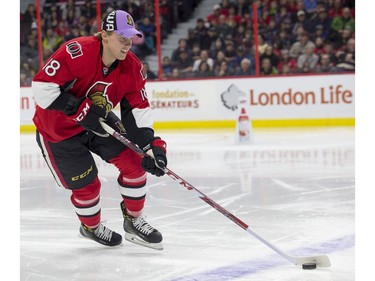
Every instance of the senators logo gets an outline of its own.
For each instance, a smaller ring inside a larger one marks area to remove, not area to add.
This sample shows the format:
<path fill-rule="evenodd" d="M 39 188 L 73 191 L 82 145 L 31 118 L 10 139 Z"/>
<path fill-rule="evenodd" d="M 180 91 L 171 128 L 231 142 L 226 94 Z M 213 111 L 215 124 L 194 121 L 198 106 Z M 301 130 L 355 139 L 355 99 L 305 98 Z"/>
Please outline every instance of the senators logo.
<path fill-rule="evenodd" d="M 245 97 L 245 93 L 240 90 L 236 85 L 232 84 L 231 84 L 226 91 L 224 91 L 221 95 L 221 99 L 225 107 L 233 111 L 237 110 L 239 103 L 239 98 L 241 97 Z"/>
<path fill-rule="evenodd" d="M 127 24 L 131 26 L 134 26 L 134 23 L 131 17 L 129 16 L 131 15 L 127 15 Z"/>
<path fill-rule="evenodd" d="M 105 109 L 107 113 L 111 111 L 113 107 L 113 106 L 112 102 L 110 102 L 106 93 L 107 93 L 107 88 L 113 83 L 108 83 L 100 81 L 98 81 L 92 86 L 90 88 L 87 92 L 86 97 L 88 97 L 92 102 L 94 104 L 101 107 L 105 108 Z"/>
<path fill-rule="evenodd" d="M 67 53 L 69 53 L 72 59 L 79 57 L 83 55 L 82 48 L 80 44 L 78 42 L 74 41 L 66 45 L 66 49 Z"/>

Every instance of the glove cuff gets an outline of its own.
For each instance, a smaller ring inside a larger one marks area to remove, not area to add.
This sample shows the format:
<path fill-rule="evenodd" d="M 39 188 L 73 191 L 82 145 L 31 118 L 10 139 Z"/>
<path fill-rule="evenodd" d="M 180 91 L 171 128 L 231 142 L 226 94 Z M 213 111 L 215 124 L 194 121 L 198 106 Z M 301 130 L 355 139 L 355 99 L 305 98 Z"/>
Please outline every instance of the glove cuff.
<path fill-rule="evenodd" d="M 141 149 L 145 152 L 146 152 L 151 149 L 155 148 L 156 147 L 160 147 L 163 151 L 165 155 L 166 153 L 166 142 L 159 137 L 155 137 L 152 139 L 153 140 Z"/>
<path fill-rule="evenodd" d="M 155 137 L 153 141 L 152 142 L 152 147 L 160 147 L 166 155 L 166 150 L 167 146 L 166 142 L 159 137 Z"/>
<path fill-rule="evenodd" d="M 87 116 L 87 115 L 91 109 L 92 105 L 92 103 L 90 99 L 85 99 L 80 105 L 77 110 L 75 114 L 71 115 L 70 115 L 76 122 L 80 122 L 86 118 Z"/>

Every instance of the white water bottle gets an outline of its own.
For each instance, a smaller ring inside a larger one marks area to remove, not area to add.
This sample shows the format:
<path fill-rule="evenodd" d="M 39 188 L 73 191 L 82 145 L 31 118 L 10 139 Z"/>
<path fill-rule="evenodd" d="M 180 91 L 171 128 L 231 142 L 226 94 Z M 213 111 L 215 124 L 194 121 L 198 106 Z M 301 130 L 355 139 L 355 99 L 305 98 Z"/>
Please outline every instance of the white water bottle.
<path fill-rule="evenodd" d="M 240 143 L 251 143 L 252 141 L 252 130 L 251 121 L 247 110 L 249 106 L 248 107 L 247 100 L 245 99 L 240 99 L 239 102 L 239 114 L 237 120 L 237 133 L 237 142 Z"/>

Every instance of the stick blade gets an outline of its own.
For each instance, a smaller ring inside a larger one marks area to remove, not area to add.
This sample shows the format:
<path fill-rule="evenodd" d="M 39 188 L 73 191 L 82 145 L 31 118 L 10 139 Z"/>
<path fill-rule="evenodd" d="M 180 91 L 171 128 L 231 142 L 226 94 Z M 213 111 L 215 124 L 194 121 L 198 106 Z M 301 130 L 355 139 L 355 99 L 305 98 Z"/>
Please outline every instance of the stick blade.
<path fill-rule="evenodd" d="M 331 265 L 329 258 L 325 255 L 319 255 L 321 256 L 305 257 L 296 257 L 293 262 L 294 262 L 295 265 L 301 265 L 307 263 L 314 263 L 318 266 L 316 267 L 330 267 Z"/>

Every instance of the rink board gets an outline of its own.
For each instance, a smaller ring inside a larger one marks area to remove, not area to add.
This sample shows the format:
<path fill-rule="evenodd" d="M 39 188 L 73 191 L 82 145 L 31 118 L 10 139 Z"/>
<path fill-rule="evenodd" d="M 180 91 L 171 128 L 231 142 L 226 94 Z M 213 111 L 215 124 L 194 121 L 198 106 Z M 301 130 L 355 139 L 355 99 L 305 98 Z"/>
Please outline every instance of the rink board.
<path fill-rule="evenodd" d="M 253 127 L 317 126 L 355 126 L 355 74 L 339 74 L 337 75 L 315 75 L 307 76 L 239 78 L 191 80 L 185 81 L 168 81 L 148 82 L 146 86 L 147 94 L 152 110 L 155 128 L 175 129 L 180 128 L 234 128 L 236 123 L 238 99 L 242 97 L 248 100 Z M 35 105 L 32 94 L 31 88 L 20 88 L 20 94 L 21 132 L 25 132 L 35 130 L 32 121 Z M 118 113 L 119 109 L 115 107 L 115 112 Z"/>

